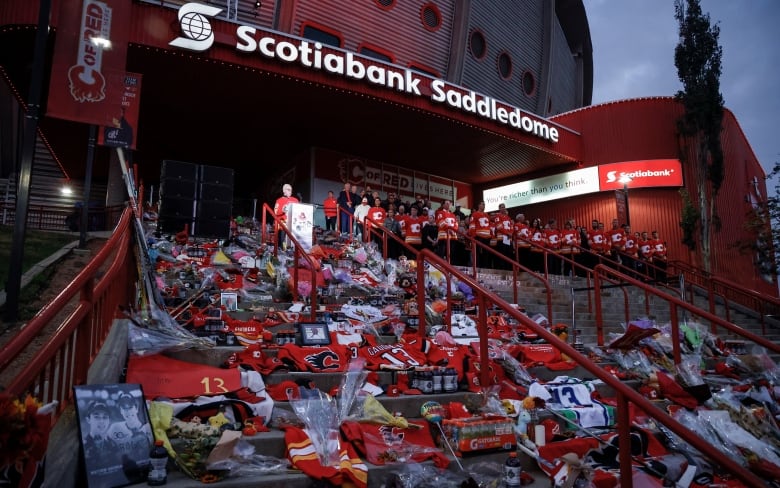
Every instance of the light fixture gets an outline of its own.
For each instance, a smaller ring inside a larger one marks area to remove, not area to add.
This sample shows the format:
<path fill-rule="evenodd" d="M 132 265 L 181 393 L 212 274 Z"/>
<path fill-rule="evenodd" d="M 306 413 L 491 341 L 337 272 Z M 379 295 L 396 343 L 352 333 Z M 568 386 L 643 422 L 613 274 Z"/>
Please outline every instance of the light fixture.
<path fill-rule="evenodd" d="M 60 193 L 64 196 L 69 196 L 73 193 L 72 189 L 67 182 L 61 188 Z"/>
<path fill-rule="evenodd" d="M 112 44 L 110 40 L 106 38 L 98 36 L 94 36 L 90 38 L 90 40 L 94 45 L 106 50 L 110 49 Z"/>
<path fill-rule="evenodd" d="M 255 4 L 255 9 L 257 9 L 261 8 L 262 5 L 261 1 L 256 1 Z"/>

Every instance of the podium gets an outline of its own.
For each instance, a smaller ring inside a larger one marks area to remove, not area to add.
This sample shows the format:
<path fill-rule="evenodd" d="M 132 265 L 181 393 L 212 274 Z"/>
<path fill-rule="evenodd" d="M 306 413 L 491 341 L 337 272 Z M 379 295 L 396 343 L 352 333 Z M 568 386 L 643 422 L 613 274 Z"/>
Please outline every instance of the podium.
<path fill-rule="evenodd" d="M 313 245 L 314 205 L 299 203 L 287 204 L 286 216 L 287 214 L 287 225 L 288 229 L 298 242 L 304 251 L 308 253 L 311 249 Z"/>

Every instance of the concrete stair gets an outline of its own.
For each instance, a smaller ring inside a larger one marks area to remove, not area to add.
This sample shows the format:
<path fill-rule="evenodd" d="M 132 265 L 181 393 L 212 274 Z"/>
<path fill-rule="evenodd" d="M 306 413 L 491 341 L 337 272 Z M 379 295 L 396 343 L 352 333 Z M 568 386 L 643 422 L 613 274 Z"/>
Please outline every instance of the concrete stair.
<path fill-rule="evenodd" d="M 670 314 L 669 304 L 658 297 L 647 296 L 640 290 L 630 287 L 613 287 L 602 290 L 602 312 L 605 342 L 623 333 L 628 301 L 629 320 L 648 316 L 659 324 L 668 323 Z M 579 331 L 579 340 L 586 345 L 594 345 L 598 342 L 594 307 L 589 306 L 589 291 L 585 290 L 587 284 L 583 278 L 551 277 L 552 306 L 552 323 L 566 323 Z M 377 398 L 388 412 L 397 412 L 409 419 L 418 419 L 421 405 L 427 401 L 435 401 L 444 404 L 454 401 L 467 402 L 481 402 L 479 394 L 460 391 L 449 394 L 401 396 L 392 398 L 382 395 Z M 285 474 L 223 479 L 219 484 L 227 487 L 252 486 L 265 487 L 278 486 L 305 487 L 321 485 L 299 472 L 292 471 Z M 538 313 L 547 314 L 547 290 L 541 283 L 525 274 L 520 274 L 517 301 L 531 315 Z M 317 388 L 327 392 L 340 384 L 341 375 L 277 371 L 265 377 L 267 384 L 274 384 L 286 380 L 295 380 L 303 377 L 313 381 Z M 246 439 L 254 445 L 258 454 L 284 458 L 286 447 L 282 430 L 273 430 Z M 481 270 L 477 277 L 486 287 L 511 303 L 515 301 L 509 273 L 491 270 Z M 499 472 L 508 452 L 499 451 L 466 455 L 460 460 L 467 471 L 475 466 L 490 465 Z M 186 351 L 178 353 L 177 358 L 219 366 L 231 351 L 229 347 L 208 351 Z M 398 466 L 391 465 L 377 466 L 369 464 L 369 487 L 388 486 L 394 474 L 399 473 Z M 574 370 L 562 372 L 539 368 L 528 371 L 539 380 L 548 381 L 557 376 L 564 375 L 584 379 L 593 377 L 585 368 L 579 367 Z M 520 454 L 524 468 L 535 480 L 531 488 L 551 486 L 549 479 L 528 456 Z M 190 479 L 171 465 L 168 485 L 179 487 L 200 486 L 200 482 Z M 732 312 L 732 321 L 740 320 L 744 327 L 756 327 L 755 319 L 746 314 Z M 384 385 L 395 384 L 394 372 L 381 372 L 378 383 Z M 275 411 L 293 412 L 288 402 L 275 402 Z M 603 384 L 598 390 L 604 398 L 613 396 L 612 389 Z M 457 473 L 461 469 L 453 461 L 448 470 Z M 636 381 L 627 381 L 633 389 L 639 386 Z M 392 342 L 393 337 L 382 338 L 380 342 Z M 284 309 L 284 304 L 275 304 L 277 309 Z M 553 416 L 543 413 L 541 418 Z"/>
<path fill-rule="evenodd" d="M 420 420 L 420 406 L 427 401 L 434 401 L 444 405 L 454 401 L 478 404 L 481 400 L 480 394 L 463 391 L 452 393 L 421 395 L 401 395 L 397 397 L 382 395 L 377 398 L 388 412 L 398 413 L 411 420 Z M 324 486 L 294 469 L 281 474 L 228 478 L 219 481 L 219 486 L 230 487 L 301 487 Z M 481 473 L 499 473 L 509 451 L 494 450 L 477 453 L 466 453 L 459 459 L 467 474 L 471 470 L 476 478 Z M 286 447 L 283 431 L 271 427 L 271 431 L 244 438 L 254 446 L 256 454 L 285 459 Z M 334 373 L 282 372 L 278 371 L 264 377 L 268 385 L 304 377 L 314 382 L 319 389 L 326 391 L 340 384 L 342 374 Z M 399 464 L 374 465 L 366 462 L 368 469 L 368 487 L 386 487 L 401 470 Z M 179 359 L 198 362 L 202 361 L 214 365 L 232 352 L 231 348 L 218 348 L 210 351 L 181 351 L 170 355 Z M 530 488 L 550 487 L 550 480 L 526 454 L 518 453 L 525 471 L 535 479 Z M 201 486 L 200 482 L 187 477 L 170 462 L 167 485 L 179 488 Z M 562 373 L 542 367 L 529 369 L 529 373 L 541 380 L 548 381 Z M 452 475 L 466 477 L 453 457 L 443 447 L 443 452 L 452 460 L 448 469 Z M 582 367 L 563 373 L 572 377 L 587 378 L 593 376 Z M 275 402 L 274 409 L 277 414 L 281 411 L 292 413 L 291 405 L 287 402 Z M 395 380 L 393 372 L 382 372 L 379 376 L 380 383 L 389 384 Z M 597 389 L 605 398 L 613 395 L 611 388 L 603 384 Z M 560 421 L 549 413 L 541 412 L 540 419 L 550 418 Z M 433 468 L 431 460 L 420 464 Z M 435 428 L 430 426 L 435 433 Z"/>

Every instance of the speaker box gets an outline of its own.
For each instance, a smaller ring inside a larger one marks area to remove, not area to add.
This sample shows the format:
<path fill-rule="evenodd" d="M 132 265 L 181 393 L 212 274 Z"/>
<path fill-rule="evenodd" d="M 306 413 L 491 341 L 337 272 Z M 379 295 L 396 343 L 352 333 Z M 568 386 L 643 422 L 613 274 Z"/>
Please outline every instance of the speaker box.
<path fill-rule="evenodd" d="M 191 230 L 196 212 L 196 200 L 189 198 L 164 197 L 160 200 L 158 225 L 160 231 L 167 233 L 176 233 L 183 230 L 185 224 L 189 224 Z"/>
<path fill-rule="evenodd" d="M 199 166 L 195 164 L 170 160 L 163 160 L 161 172 L 161 180 L 167 179 L 196 181 L 198 178 L 198 174 Z"/>
<path fill-rule="evenodd" d="M 198 186 L 196 180 L 180 179 L 162 179 L 161 182 L 160 194 L 162 199 L 169 198 L 187 198 L 193 200 L 197 197 L 197 190 Z"/>
<path fill-rule="evenodd" d="M 195 235 L 205 237 L 228 238 L 230 234 L 230 222 L 232 207 L 230 202 L 200 200 L 198 204 L 197 216 L 195 224 Z"/>
<path fill-rule="evenodd" d="M 230 222 L 232 209 L 234 174 L 232 169 L 223 167 L 199 165 L 177 161 L 164 160 L 162 165 L 160 189 L 159 230 L 166 233 L 175 233 L 181 231 L 185 224 L 189 224 L 190 235 L 198 237 L 219 238 L 228 238 L 230 234 Z"/>
<path fill-rule="evenodd" d="M 232 190 L 234 183 L 234 172 L 231 168 L 227 168 L 214 166 L 206 166 L 204 165 L 200 167 L 200 175 L 199 180 L 201 184 L 218 185 L 223 185 L 228 186 Z"/>
<path fill-rule="evenodd" d="M 201 184 L 200 188 L 199 199 L 205 201 L 217 201 L 225 203 L 229 203 L 232 202 L 233 196 L 233 190 L 232 186 L 215 184 Z"/>
<path fill-rule="evenodd" d="M 214 220 L 224 220 L 229 223 L 231 216 L 232 205 L 228 202 L 216 201 L 206 201 L 200 200 L 198 204 L 196 217 L 199 219 Z"/>

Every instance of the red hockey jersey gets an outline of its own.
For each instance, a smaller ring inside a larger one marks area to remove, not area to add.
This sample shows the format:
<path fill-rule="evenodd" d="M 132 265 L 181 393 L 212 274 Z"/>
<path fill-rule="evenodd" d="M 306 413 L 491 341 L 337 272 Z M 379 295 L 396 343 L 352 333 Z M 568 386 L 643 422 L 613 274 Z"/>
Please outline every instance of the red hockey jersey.
<path fill-rule="evenodd" d="M 286 344 L 278 350 L 277 357 L 286 364 L 293 364 L 299 371 L 322 372 L 341 372 L 345 371 L 351 356 L 350 350 L 345 346 L 338 344 L 333 344 L 326 346 L 309 346 L 303 347 L 292 344 Z"/>

